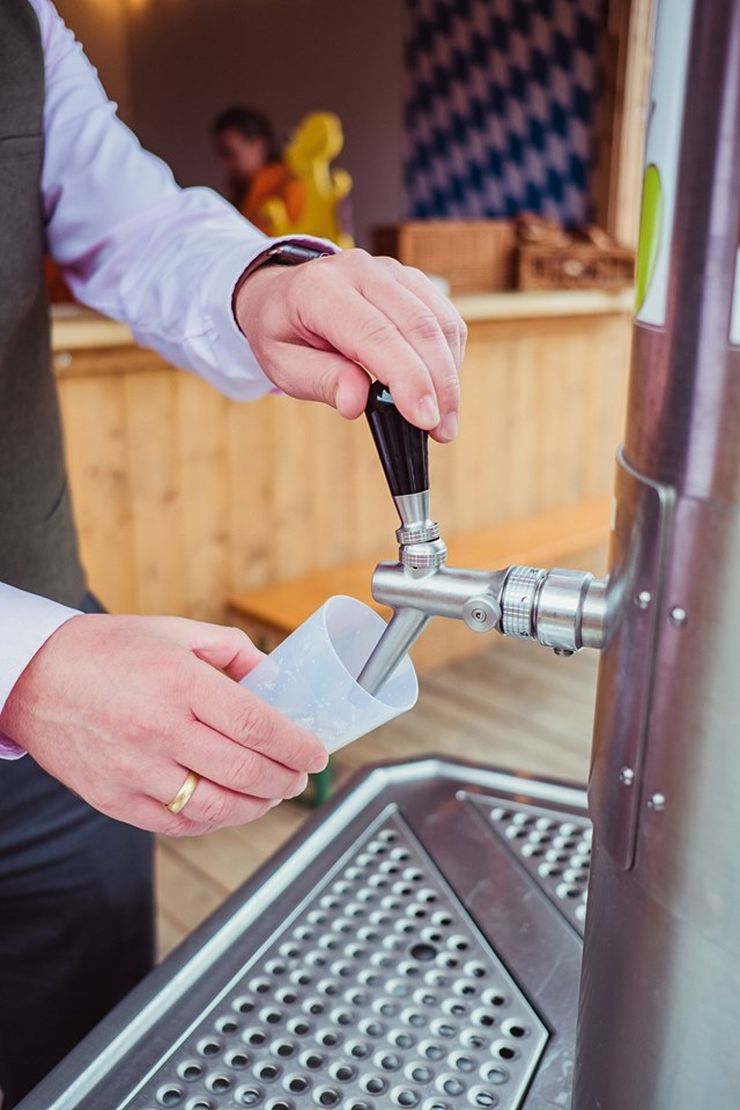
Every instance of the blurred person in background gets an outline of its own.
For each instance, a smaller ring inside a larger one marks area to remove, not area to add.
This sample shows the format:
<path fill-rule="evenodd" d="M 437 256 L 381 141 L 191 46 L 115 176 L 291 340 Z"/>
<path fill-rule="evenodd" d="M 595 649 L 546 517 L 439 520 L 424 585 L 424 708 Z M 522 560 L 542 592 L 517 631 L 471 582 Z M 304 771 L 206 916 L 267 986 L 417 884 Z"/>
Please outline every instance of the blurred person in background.
<path fill-rule="evenodd" d="M 253 108 L 234 106 L 223 111 L 214 121 L 211 128 L 215 149 L 225 171 L 226 195 L 245 218 L 267 234 L 273 234 L 275 230 L 265 208 L 265 201 L 274 198 L 282 200 L 291 223 L 298 224 L 304 210 L 306 197 L 304 184 L 293 175 L 284 163 L 272 124 L 267 115 Z"/>

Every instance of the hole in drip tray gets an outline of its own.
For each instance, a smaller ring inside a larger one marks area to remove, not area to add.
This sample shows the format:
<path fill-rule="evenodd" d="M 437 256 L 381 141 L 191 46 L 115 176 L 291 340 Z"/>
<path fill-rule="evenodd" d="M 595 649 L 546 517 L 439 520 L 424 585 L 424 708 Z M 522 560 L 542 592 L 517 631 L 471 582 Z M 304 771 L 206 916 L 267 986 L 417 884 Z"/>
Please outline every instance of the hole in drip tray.
<path fill-rule="evenodd" d="M 247 1107 L 251 1107 L 259 1105 L 263 1095 L 262 1089 L 253 1086 L 241 1088 L 237 1093 L 237 1100 L 240 1105 Z"/>
<path fill-rule="evenodd" d="M 159 1095 L 158 1100 L 163 1107 L 168 1107 L 178 1105 L 181 1101 L 183 1097 L 183 1093 L 181 1089 L 173 1087 L 162 1089 Z"/>
<path fill-rule="evenodd" d="M 187 1063 L 180 1068 L 179 1072 L 182 1078 L 188 1081 L 194 1080 L 200 1077 L 203 1070 L 199 1064 L 193 1062 L 191 1063 Z"/>
<path fill-rule="evenodd" d="M 428 962 L 434 960 L 438 953 L 437 947 L 429 943 L 424 943 L 420 942 L 413 945 L 410 950 L 410 955 L 413 959 L 424 962 Z"/>
<path fill-rule="evenodd" d="M 203 1056 L 210 1057 L 217 1055 L 221 1050 L 221 1046 L 218 1042 L 212 1041 L 206 1041 L 201 1044 L 200 1049 Z"/>

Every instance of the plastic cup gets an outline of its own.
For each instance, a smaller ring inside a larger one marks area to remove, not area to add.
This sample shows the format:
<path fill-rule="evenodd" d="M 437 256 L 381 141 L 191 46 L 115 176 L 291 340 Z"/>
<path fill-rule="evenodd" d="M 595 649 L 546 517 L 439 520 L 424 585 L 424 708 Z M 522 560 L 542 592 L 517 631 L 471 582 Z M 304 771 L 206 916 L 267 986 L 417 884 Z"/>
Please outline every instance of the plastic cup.
<path fill-rule="evenodd" d="M 382 618 L 368 606 L 353 597 L 335 596 L 330 598 L 240 682 L 293 721 L 314 733 L 333 752 L 412 708 L 418 698 L 418 682 L 411 660 L 406 656 L 376 694 L 372 695 L 357 683 L 357 678 L 386 626 Z"/>

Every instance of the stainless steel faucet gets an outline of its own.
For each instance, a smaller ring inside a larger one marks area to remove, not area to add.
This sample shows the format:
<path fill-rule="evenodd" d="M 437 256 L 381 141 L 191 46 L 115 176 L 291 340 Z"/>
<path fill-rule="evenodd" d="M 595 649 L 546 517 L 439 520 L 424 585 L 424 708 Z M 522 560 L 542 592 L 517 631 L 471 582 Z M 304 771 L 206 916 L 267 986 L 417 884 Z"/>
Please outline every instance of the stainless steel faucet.
<path fill-rule="evenodd" d="M 427 433 L 413 427 L 400 415 L 387 388 L 378 382 L 371 387 L 366 414 L 401 523 L 395 534 L 400 548 L 397 562 L 380 562 L 372 577 L 373 598 L 393 609 L 393 617 L 359 677 L 360 684 L 373 693 L 380 688 L 434 615 L 462 620 L 475 633 L 494 631 L 513 638 L 534 640 L 562 655 L 570 655 L 584 647 L 602 647 L 607 623 L 607 582 L 589 573 L 562 568 L 547 569 L 517 565 L 494 571 L 447 567 L 447 550 L 437 522 L 431 519 Z"/>

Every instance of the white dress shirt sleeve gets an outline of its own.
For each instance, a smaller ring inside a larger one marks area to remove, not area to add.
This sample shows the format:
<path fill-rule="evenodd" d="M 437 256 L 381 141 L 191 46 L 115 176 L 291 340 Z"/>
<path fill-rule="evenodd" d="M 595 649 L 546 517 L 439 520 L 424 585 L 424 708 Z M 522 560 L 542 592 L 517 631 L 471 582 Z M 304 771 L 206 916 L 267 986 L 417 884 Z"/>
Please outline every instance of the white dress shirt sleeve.
<path fill-rule="evenodd" d="M 257 398 L 272 389 L 232 315 L 232 293 L 243 272 L 272 242 L 208 188 L 179 189 L 167 165 L 142 149 L 134 135 L 117 117 L 92 67 L 50 0 L 29 0 L 39 20 L 45 64 L 44 155 L 42 194 L 49 251 L 60 266 L 74 295 L 82 302 L 130 326 L 138 343 L 154 348 L 175 365 L 197 372 L 228 396 L 242 401 Z M 76 611 L 0 583 L 0 712 L 18 676 L 50 635 Z M 16 758 L 23 751 L 0 733 L 0 758 Z M 317 244 L 332 252 L 336 247 L 319 239 L 290 237 L 290 241 Z"/>
<path fill-rule="evenodd" d="M 78 615 L 77 611 L 52 601 L 7 585 L 0 583 L 0 685 L 0 711 L 4 706 L 7 698 L 20 675 L 32 658 L 54 632 L 72 616 Z M 23 750 L 0 731 L 0 758 L 16 758 L 23 754 Z"/>

